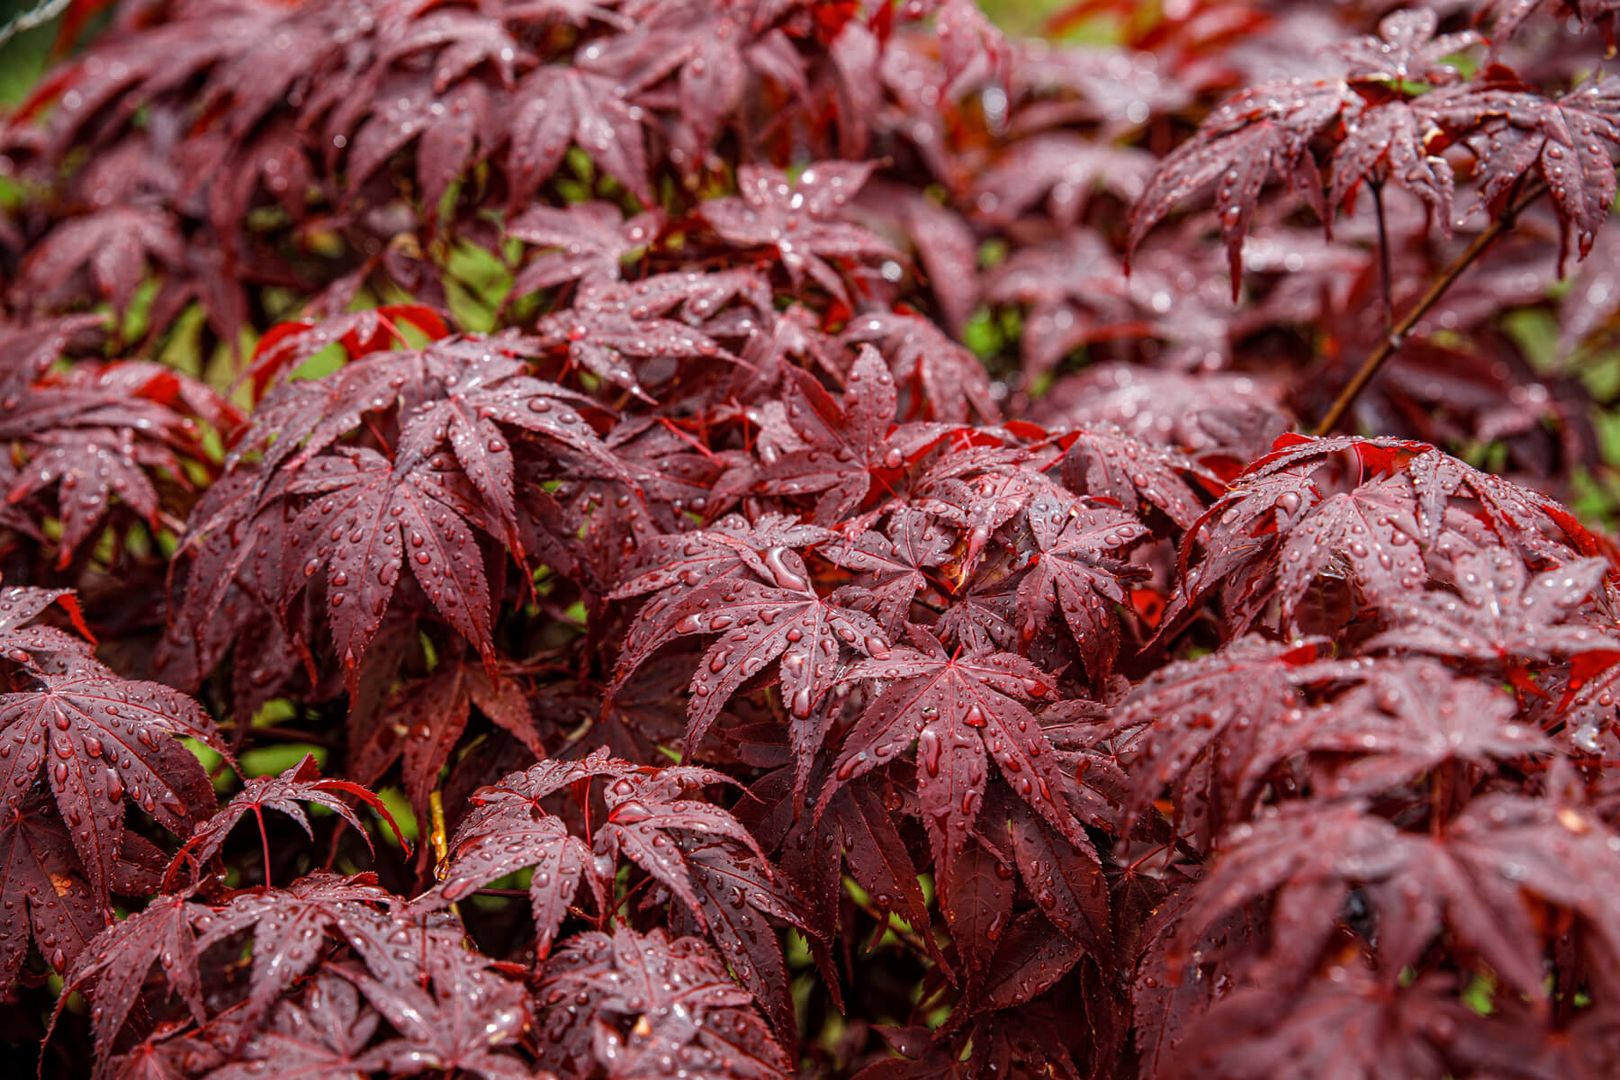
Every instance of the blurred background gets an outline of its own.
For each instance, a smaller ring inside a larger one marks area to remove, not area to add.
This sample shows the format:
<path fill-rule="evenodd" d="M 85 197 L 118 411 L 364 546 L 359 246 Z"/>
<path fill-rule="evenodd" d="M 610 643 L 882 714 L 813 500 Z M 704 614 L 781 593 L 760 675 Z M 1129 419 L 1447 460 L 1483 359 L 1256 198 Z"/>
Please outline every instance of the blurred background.
<path fill-rule="evenodd" d="M 965 285 L 943 323 L 983 361 L 1008 409 L 1044 423 L 1080 422 L 1096 400 L 1176 399 L 1195 412 L 1206 386 L 1182 376 L 1232 375 L 1244 386 L 1307 427 L 1376 342 L 1377 246 L 1367 199 L 1350 210 L 1328 241 L 1315 215 L 1279 190 L 1269 195 L 1245 245 L 1244 299 L 1234 305 L 1208 199 L 1191 200 L 1147 239 L 1129 283 L 1120 271 L 1127 213 L 1152 165 L 1183 141 L 1217 102 L 1241 87 L 1279 77 L 1330 78 L 1338 62 L 1323 52 L 1352 34 L 1372 32 L 1400 0 L 981 0 L 980 6 L 1019 46 L 1021 77 L 1006 125 L 1007 94 L 994 86 L 948 114 L 945 154 L 960 176 L 937 176 L 924 197 L 966 235 Z M 1540 206 L 1449 297 L 1359 404 L 1354 429 L 1418 437 L 1571 501 L 1590 520 L 1612 528 L 1620 519 L 1620 232 L 1608 229 L 1586 261 L 1564 260 L 1557 222 Z M 88 42 L 111 20 L 112 0 L 0 0 L 0 113 L 25 98 L 64 41 Z M 1510 43 L 1503 55 L 1530 83 L 1565 89 L 1604 67 L 1600 35 L 1579 36 L 1572 20 L 1546 16 Z M 1457 247 L 1407 193 L 1391 191 L 1390 210 L 1402 239 L 1393 254 L 1402 303 L 1418 295 Z M 1475 14 L 1503 7 L 1432 0 L 1444 31 L 1467 31 Z M 511 280 L 460 247 L 447 257 L 474 287 Z M 14 180 L 0 167 L 0 232 L 25 203 Z M 180 335 L 158 358 L 190 371 L 206 366 Z M 867 223 L 910 229 L 893 214 L 874 185 Z M 1123 366 L 1154 369 L 1154 389 L 1111 383 Z M 468 329 L 484 328 L 457 293 L 447 305 Z M 125 0 L 125 14 L 160 10 L 160 0 Z M 1220 428 L 1222 446 L 1235 419 L 1206 417 L 1194 426 Z M 24 231 L 39 239 L 51 222 L 43 216 Z M 1455 222 L 1461 242 L 1483 219 Z M 1481 53 L 1455 58 L 1470 71 Z M 995 207 L 998 189 L 1016 206 Z M 1463 162 L 1462 146 L 1444 151 Z"/>
<path fill-rule="evenodd" d="M 19 19 L 31 22 L 39 17 L 39 26 L 16 33 L 0 46 L 0 103 L 13 103 L 21 99 L 36 81 L 47 63 L 64 16 L 52 13 L 53 9 L 67 7 L 65 0 L 0 0 L 0 26 L 10 26 Z M 1064 6 L 1065 0 L 982 0 L 980 6 L 1008 32 L 1023 35 L 1039 33 L 1050 15 Z"/>

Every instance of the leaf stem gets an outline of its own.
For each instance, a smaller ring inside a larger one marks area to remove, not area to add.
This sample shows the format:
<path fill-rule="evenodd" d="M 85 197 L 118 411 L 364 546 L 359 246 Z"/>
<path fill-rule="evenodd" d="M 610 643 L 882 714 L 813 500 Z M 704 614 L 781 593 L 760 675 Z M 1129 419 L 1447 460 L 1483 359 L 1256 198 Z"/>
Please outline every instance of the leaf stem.
<path fill-rule="evenodd" d="M 266 828 L 261 807 L 255 803 L 253 808 L 261 841 L 261 849 L 263 861 L 264 885 L 267 889 L 273 887 L 272 875 L 271 856 Z"/>
<path fill-rule="evenodd" d="M 1329 435 L 1343 420 L 1355 401 L 1381 368 L 1403 345 L 1406 337 L 1416 325 L 1438 302 L 1456 281 L 1485 251 L 1495 239 L 1513 227 L 1519 214 L 1543 192 L 1538 186 L 1512 204 L 1473 239 L 1467 247 L 1447 266 L 1426 291 L 1389 330 L 1384 338 L 1362 363 L 1315 428 L 1315 435 Z"/>

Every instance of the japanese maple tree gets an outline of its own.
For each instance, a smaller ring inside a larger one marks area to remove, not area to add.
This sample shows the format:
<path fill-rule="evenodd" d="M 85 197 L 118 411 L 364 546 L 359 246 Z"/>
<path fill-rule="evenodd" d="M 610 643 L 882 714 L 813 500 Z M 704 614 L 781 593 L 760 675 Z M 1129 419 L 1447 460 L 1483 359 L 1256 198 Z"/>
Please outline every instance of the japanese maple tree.
<path fill-rule="evenodd" d="M 1009 37 L 971 0 L 91 0 L 67 5 L 50 70 L 0 124 L 0 1034 L 46 1076 L 917 1077 L 1564 1077 L 1620 1074 L 1620 556 L 1616 543 L 1620 234 L 1608 224 L 1620 147 L 1619 5 L 1593 0 L 1208 0 L 1042 4 L 1043 34 Z"/>

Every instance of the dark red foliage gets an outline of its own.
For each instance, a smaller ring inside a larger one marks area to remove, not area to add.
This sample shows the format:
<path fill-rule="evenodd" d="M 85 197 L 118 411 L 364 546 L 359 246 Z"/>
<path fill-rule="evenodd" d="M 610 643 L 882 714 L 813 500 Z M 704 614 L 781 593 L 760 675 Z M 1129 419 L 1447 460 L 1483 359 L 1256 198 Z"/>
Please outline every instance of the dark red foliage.
<path fill-rule="evenodd" d="M 682 1067 L 695 1075 L 759 1078 L 789 1075 L 792 1063 L 713 953 L 695 938 L 669 938 L 660 929 L 643 936 L 628 928 L 617 928 L 611 936 L 597 932 L 580 933 L 549 966 L 537 992 L 540 1003 L 541 1064 L 569 1077 L 652 1076 Z"/>
<path fill-rule="evenodd" d="M 1608 0 L 1073 2 L 1053 15 L 1045 41 L 1007 40 L 969 0 L 131 0 L 73 7 L 59 63 L 0 130 L 0 953 L 1 1037 L 52 1077 L 938 1077 L 1613 1076 L 1620 1058 L 1620 545 L 1609 536 L 1620 244 L 1605 223 L 1616 193 L 1620 87 L 1602 65 L 1620 10 Z"/>
<path fill-rule="evenodd" d="M 379 798 L 358 784 L 338 779 L 322 778 L 314 756 L 308 755 L 301 762 L 275 777 L 260 777 L 248 780 L 239 794 L 194 831 L 178 851 L 166 877 L 167 882 L 181 863 L 193 865 L 204 864 L 219 854 L 229 832 L 251 812 L 262 827 L 264 810 L 274 810 L 292 818 L 313 842 L 314 831 L 300 802 L 322 807 L 343 819 L 370 844 L 370 837 L 357 815 L 343 797 L 348 796 L 366 804 L 384 820 L 402 844 L 404 839 L 390 811 Z"/>

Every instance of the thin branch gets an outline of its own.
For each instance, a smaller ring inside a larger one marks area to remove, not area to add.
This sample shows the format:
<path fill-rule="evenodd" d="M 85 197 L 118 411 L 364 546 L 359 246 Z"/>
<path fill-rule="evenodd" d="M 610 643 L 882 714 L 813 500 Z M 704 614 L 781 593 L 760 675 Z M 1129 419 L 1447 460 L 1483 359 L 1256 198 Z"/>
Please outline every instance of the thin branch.
<path fill-rule="evenodd" d="M 868 899 L 863 899 L 854 891 L 846 887 L 843 894 L 858 908 L 880 924 L 882 928 L 875 936 L 878 941 L 886 933 L 891 933 L 919 956 L 927 956 L 929 952 L 927 945 L 914 928 L 908 929 L 901 925 L 897 925 L 894 913 L 880 909 Z"/>
<path fill-rule="evenodd" d="M 435 867 L 441 869 L 447 865 L 448 857 L 446 822 L 441 789 L 434 789 L 430 794 L 429 800 L 430 820 L 430 843 L 435 859 Z"/>
<path fill-rule="evenodd" d="M 54 19 L 66 11 L 70 5 L 71 0 L 46 0 L 37 7 L 19 12 L 9 21 L 0 26 L 0 45 L 5 45 L 11 38 L 40 26 Z"/>
<path fill-rule="evenodd" d="M 448 853 L 446 825 L 442 793 L 442 789 L 436 788 L 429 793 L 429 830 L 428 843 L 418 848 L 423 851 L 431 849 L 434 859 L 434 876 L 442 880 L 448 864 Z M 462 920 L 459 904 L 452 902 L 449 909 L 458 921 Z"/>
<path fill-rule="evenodd" d="M 1382 367 L 1403 345 L 1406 337 L 1417 324 L 1438 302 L 1462 274 L 1481 256 L 1494 240 L 1513 227 L 1519 214 L 1543 192 L 1543 188 L 1537 187 L 1511 205 L 1502 215 L 1494 219 L 1445 269 L 1424 294 L 1407 311 L 1363 362 L 1316 427 L 1315 434 L 1319 436 L 1330 434 L 1344 419 L 1353 403 Z"/>
<path fill-rule="evenodd" d="M 1395 323 L 1391 261 L 1391 254 L 1389 242 L 1383 193 L 1383 181 L 1374 180 L 1369 183 L 1376 217 L 1380 266 L 1380 282 L 1384 321 L 1385 336 L 1393 334 Z"/>

